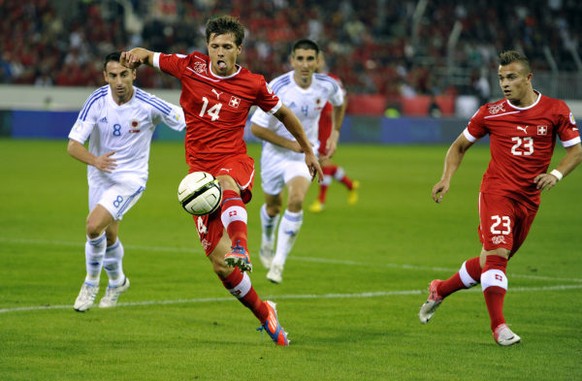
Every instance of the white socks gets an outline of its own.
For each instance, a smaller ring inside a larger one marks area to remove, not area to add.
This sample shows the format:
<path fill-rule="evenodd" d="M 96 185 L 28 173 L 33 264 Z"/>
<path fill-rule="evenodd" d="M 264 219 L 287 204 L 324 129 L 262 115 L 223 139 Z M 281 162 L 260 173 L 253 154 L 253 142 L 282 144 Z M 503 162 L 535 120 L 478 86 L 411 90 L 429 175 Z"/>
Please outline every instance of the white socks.
<path fill-rule="evenodd" d="M 119 239 L 112 246 L 107 247 L 107 241 L 105 233 L 94 239 L 87 238 L 85 246 L 86 267 L 87 275 L 86 273 L 85 283 L 95 286 L 99 285 L 100 276 L 102 269 L 105 269 L 109 279 L 109 286 L 116 287 L 121 286 L 125 279 L 125 275 L 123 271 L 122 261 L 124 254 L 124 249 Z"/>
<path fill-rule="evenodd" d="M 276 253 L 272 263 L 275 265 L 284 266 L 288 255 L 294 244 L 303 222 L 303 211 L 295 213 L 288 210 L 285 210 L 279 226 L 277 238 Z"/>
<path fill-rule="evenodd" d="M 91 240 L 88 236 L 85 246 L 86 267 L 87 275 L 86 273 L 85 283 L 95 286 L 99 285 L 100 274 L 102 269 L 104 256 L 106 248 L 106 236 L 104 232 L 98 237 Z"/>
<path fill-rule="evenodd" d="M 275 236 L 275 230 L 279 222 L 280 218 L 280 213 L 272 217 L 267 214 L 266 208 L 266 204 L 263 204 L 260 210 L 260 217 L 262 229 L 262 241 L 265 242 L 270 242 L 268 243 L 274 242 Z"/>
<path fill-rule="evenodd" d="M 125 280 L 125 275 L 123 269 L 122 261 L 124 254 L 124 249 L 119 239 L 111 246 L 107 247 L 104 258 L 104 268 L 108 276 L 109 280 L 109 287 L 118 287 L 122 285 Z"/>

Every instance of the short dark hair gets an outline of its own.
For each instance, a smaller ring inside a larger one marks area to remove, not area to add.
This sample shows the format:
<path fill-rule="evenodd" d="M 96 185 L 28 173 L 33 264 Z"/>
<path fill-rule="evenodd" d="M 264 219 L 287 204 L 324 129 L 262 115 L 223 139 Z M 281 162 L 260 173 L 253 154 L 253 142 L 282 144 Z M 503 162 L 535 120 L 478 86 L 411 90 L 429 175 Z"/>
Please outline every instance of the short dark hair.
<path fill-rule="evenodd" d="M 308 39 L 300 39 L 293 44 L 292 50 L 292 54 L 298 49 L 315 50 L 317 56 L 318 55 L 319 55 L 320 50 L 319 46 L 315 41 Z"/>
<path fill-rule="evenodd" d="M 117 52 L 112 52 L 108 54 L 105 58 L 103 66 L 103 70 L 106 71 L 106 67 L 108 63 L 112 61 L 116 62 L 120 62 L 120 60 L 121 52 L 115 51 Z"/>
<path fill-rule="evenodd" d="M 505 66 L 515 62 L 521 63 L 526 73 L 530 73 L 531 69 L 529 61 L 527 57 L 521 53 L 515 50 L 509 50 L 499 53 L 499 63 L 501 66 Z"/>
<path fill-rule="evenodd" d="M 245 35 L 245 28 L 236 17 L 226 15 L 220 16 L 209 19 L 206 24 L 206 42 L 209 42 L 212 34 L 221 35 L 230 33 L 234 35 L 236 45 L 238 46 L 242 45 Z"/>

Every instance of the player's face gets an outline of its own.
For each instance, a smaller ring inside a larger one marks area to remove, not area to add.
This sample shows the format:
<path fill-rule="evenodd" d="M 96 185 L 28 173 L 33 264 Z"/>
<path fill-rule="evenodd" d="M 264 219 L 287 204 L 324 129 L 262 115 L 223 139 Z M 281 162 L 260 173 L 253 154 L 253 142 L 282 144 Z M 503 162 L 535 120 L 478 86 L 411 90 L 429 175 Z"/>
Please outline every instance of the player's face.
<path fill-rule="evenodd" d="M 235 36 L 231 33 L 217 35 L 212 33 L 207 44 L 208 53 L 211 61 L 211 68 L 213 73 L 222 76 L 227 76 L 233 74 L 236 70 L 236 64 L 238 56 L 242 50 L 242 46 L 237 46 L 235 40 Z"/>
<path fill-rule="evenodd" d="M 291 64 L 294 70 L 294 77 L 296 81 L 299 85 L 310 86 L 313 73 L 317 70 L 319 63 L 317 53 L 314 49 L 296 49 L 291 58 Z"/>
<path fill-rule="evenodd" d="M 136 77 L 136 71 L 123 66 L 119 62 L 111 61 L 107 63 L 104 73 L 104 80 L 110 85 L 114 98 L 118 104 L 127 102 L 133 96 L 133 83 Z"/>
<path fill-rule="evenodd" d="M 506 99 L 508 99 L 513 105 L 520 105 L 523 99 L 531 93 L 531 73 L 526 73 L 522 64 L 518 62 L 514 62 L 504 66 L 499 66 L 498 76 L 500 87 Z"/>

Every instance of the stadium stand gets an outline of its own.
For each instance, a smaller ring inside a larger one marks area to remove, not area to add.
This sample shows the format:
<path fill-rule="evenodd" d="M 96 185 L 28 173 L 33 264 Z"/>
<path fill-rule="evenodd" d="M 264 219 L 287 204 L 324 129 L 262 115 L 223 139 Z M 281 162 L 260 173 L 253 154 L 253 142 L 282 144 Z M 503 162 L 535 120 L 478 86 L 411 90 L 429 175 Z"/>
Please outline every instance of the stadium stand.
<path fill-rule="evenodd" d="M 517 48 L 527 54 L 548 95 L 569 99 L 582 99 L 582 85 L 579 78 L 582 70 L 578 47 L 582 38 L 582 2 L 574 0 L 519 0 L 509 5 L 501 0 L 462 2 L 443 0 L 362 1 L 352 0 L 300 0 L 296 1 L 282 0 L 259 1 L 225 0 L 112 0 L 71 2 L 63 0 L 5 0 L 0 2 L 0 11 L 4 19 L 0 27 L 0 83 L 45 86 L 95 86 L 101 84 L 101 58 L 109 51 L 127 49 L 138 44 L 159 51 L 186 53 L 195 49 L 204 51 L 204 22 L 212 15 L 228 13 L 238 16 L 249 29 L 241 64 L 269 78 L 289 70 L 287 55 L 291 44 L 297 38 L 308 37 L 318 41 L 326 52 L 330 69 L 342 79 L 354 102 L 349 110 L 376 114 L 387 105 L 397 105 L 403 113 L 422 114 L 428 94 L 435 94 L 446 115 L 455 95 L 473 95 L 486 98 L 497 94 L 481 94 L 478 82 L 489 84 L 489 88 L 496 89 L 496 55 L 499 50 Z M 168 76 L 149 75 L 139 74 L 137 85 L 146 88 L 177 88 L 180 84 Z M 365 98 L 357 99 L 357 94 L 368 94 Z M 357 102 L 372 101 L 363 107 Z"/>

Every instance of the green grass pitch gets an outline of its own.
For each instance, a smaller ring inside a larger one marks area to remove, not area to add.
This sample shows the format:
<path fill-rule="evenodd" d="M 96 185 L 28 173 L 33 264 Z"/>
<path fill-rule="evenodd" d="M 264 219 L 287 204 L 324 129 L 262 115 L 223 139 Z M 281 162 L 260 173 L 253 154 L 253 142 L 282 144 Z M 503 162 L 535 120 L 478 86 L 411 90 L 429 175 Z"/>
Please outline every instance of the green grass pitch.
<path fill-rule="evenodd" d="M 522 344 L 507 348 L 498 347 L 491 338 L 487 313 L 479 287 L 448 298 L 428 325 L 421 325 L 416 317 L 430 279 L 447 277 L 458 269 L 462 261 L 479 253 L 477 231 L 477 192 L 489 156 L 487 146 L 476 146 L 468 153 L 443 204 L 437 205 L 430 198 L 431 187 L 440 178 L 446 146 L 404 146 L 342 145 L 335 158 L 352 177 L 361 181 L 360 202 L 354 207 L 346 206 L 346 190 L 335 182 L 330 188 L 326 211 L 318 216 L 305 212 L 304 225 L 288 261 L 281 286 L 269 283 L 257 257 L 260 235 L 258 212 L 262 202 L 259 177 L 255 180 L 254 199 L 248 206 L 250 246 L 256 268 L 250 276 L 259 295 L 278 302 L 280 321 L 289 333 L 291 347 L 277 348 L 266 335 L 255 331 L 257 319 L 224 290 L 203 254 L 190 217 L 177 205 L 176 188 L 186 170 L 181 143 L 153 142 L 148 187 L 141 201 L 125 216 L 119 233 L 126 250 L 124 268 L 132 283 L 117 308 L 76 313 L 71 307 L 84 278 L 84 224 L 87 212 L 86 167 L 66 155 L 66 141 L 0 140 L 0 380 L 173 380 L 573 380 L 582 378 L 582 314 L 581 197 L 582 175 L 581 168 L 544 195 L 542 205 L 527 242 L 508 266 L 509 289 L 504 310 L 512 329 L 522 337 Z M 260 146 L 251 144 L 249 150 L 258 163 Z M 316 186 L 312 186 L 305 206 L 315 198 Z M 100 296 L 106 286 L 103 273 Z M 558 146 L 557 158 L 564 153 Z"/>

